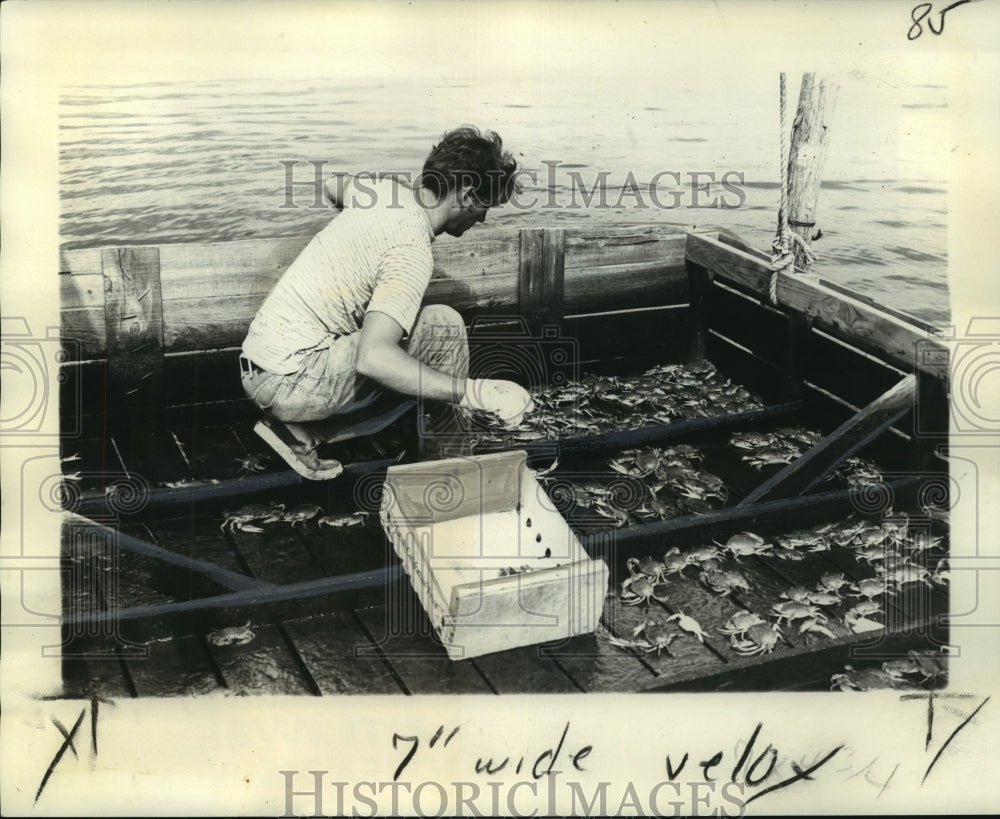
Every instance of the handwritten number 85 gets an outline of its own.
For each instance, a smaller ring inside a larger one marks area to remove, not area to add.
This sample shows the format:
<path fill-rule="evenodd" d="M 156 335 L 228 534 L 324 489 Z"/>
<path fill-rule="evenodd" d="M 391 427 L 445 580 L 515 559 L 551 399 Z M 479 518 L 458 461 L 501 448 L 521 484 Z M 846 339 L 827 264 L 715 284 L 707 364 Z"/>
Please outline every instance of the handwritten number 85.
<path fill-rule="evenodd" d="M 922 22 L 926 19 L 928 29 L 936 36 L 941 35 L 944 30 L 946 13 L 957 7 L 973 1 L 974 0 L 958 0 L 940 11 L 939 16 L 939 23 L 937 27 L 929 16 L 932 10 L 932 3 L 920 3 L 911 10 L 911 16 L 912 24 L 908 31 L 907 38 L 911 41 L 920 37 L 923 33 Z"/>

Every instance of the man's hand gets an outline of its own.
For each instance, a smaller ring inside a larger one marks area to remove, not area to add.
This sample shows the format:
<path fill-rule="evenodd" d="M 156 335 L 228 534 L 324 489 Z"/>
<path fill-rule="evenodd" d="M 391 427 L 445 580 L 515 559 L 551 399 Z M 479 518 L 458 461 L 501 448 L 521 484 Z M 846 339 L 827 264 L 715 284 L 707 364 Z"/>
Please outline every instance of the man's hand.
<path fill-rule="evenodd" d="M 459 406 L 465 409 L 486 411 L 497 416 L 506 427 L 511 428 L 519 426 L 525 414 L 535 408 L 530 394 L 515 382 L 495 379 L 468 379 L 463 397 Z"/>

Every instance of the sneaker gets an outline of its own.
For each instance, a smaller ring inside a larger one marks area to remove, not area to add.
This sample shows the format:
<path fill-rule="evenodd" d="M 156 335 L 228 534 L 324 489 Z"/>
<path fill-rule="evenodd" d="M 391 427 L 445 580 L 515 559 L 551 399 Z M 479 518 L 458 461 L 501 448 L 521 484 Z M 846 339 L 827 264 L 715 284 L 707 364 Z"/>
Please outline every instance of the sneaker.
<path fill-rule="evenodd" d="M 303 477 L 310 480 L 325 480 L 339 476 L 343 471 L 343 465 L 336 459 L 321 459 L 314 448 L 301 442 L 280 422 L 273 419 L 263 419 L 255 425 L 254 430 L 290 467 Z"/>

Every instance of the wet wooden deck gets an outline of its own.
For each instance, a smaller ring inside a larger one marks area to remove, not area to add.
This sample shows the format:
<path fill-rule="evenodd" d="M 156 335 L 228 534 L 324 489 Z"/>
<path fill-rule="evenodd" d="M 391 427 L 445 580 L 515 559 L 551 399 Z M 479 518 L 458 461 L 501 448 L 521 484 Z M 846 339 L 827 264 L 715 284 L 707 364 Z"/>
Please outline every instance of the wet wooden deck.
<path fill-rule="evenodd" d="M 629 556 L 657 556 L 675 545 L 686 550 L 752 528 L 768 538 L 804 526 L 842 519 L 853 509 L 843 489 L 831 485 L 826 502 L 806 502 L 780 509 L 740 510 L 737 503 L 767 476 L 742 464 L 718 439 L 698 441 L 706 451 L 705 468 L 724 476 L 731 494 L 724 510 L 665 523 L 646 532 L 607 529 L 582 536 L 589 549 L 606 557 L 613 577 L 598 630 L 592 635 L 455 662 L 448 660 L 378 524 L 380 472 L 326 484 L 296 484 L 252 432 L 250 421 L 160 432 L 162 458 L 139 466 L 122 463 L 114 447 L 98 438 L 75 440 L 82 492 L 108 483 L 108 474 L 142 476 L 155 490 L 165 484 L 241 480 L 256 490 L 252 496 L 218 500 L 214 504 L 174 503 L 123 516 L 113 524 L 124 534 L 175 553 L 206 562 L 251 581 L 282 585 L 364 572 L 395 572 L 396 579 L 344 594 L 273 603 L 200 610 L 162 618 L 154 612 L 117 627 L 116 633 L 65 633 L 64 676 L 66 695 L 133 696 L 287 694 L 320 696 L 357 693 L 489 693 L 793 690 L 828 690 L 831 676 L 845 666 L 905 655 L 906 648 L 933 649 L 948 640 L 936 620 L 948 611 L 947 589 L 922 583 L 907 584 L 904 594 L 883 597 L 882 631 L 854 634 L 843 623 L 843 613 L 857 598 L 820 608 L 834 637 L 786 625 L 774 651 L 741 657 L 720 630 L 731 616 L 745 610 L 773 619 L 772 607 L 791 586 L 815 587 L 824 573 L 840 572 L 853 583 L 876 574 L 847 548 L 809 554 L 799 561 L 764 555 L 725 562 L 748 578 L 750 590 L 720 596 L 699 583 L 696 566 L 668 578 L 666 604 L 622 605 L 616 592 Z M 73 525 L 66 525 L 63 549 L 67 580 L 64 609 L 67 616 L 196 601 L 228 590 L 211 579 L 104 541 L 79 537 Z M 319 524 L 319 514 L 297 523 L 283 518 L 248 529 L 224 524 L 226 515 L 247 502 L 317 505 L 332 519 L 368 512 L 361 524 L 331 527 Z M 660 621 L 680 612 L 696 619 L 705 633 L 704 642 L 680 630 L 667 655 L 613 646 L 611 638 L 628 639 L 647 617 Z M 394 454 L 392 429 L 380 442 L 355 443 L 358 461 Z M 569 522 L 583 534 L 595 528 L 593 515 L 582 509 L 567 512 Z M 947 552 L 947 539 L 920 558 L 931 569 Z M 219 629 L 244 627 L 232 633 L 248 641 L 219 645 Z M 928 531 L 947 536 L 943 523 L 927 520 Z M 917 522 L 922 511 L 912 503 L 907 510 Z M 127 498 L 112 494 L 120 510 Z M 566 464 L 569 472 L 586 464 Z"/>

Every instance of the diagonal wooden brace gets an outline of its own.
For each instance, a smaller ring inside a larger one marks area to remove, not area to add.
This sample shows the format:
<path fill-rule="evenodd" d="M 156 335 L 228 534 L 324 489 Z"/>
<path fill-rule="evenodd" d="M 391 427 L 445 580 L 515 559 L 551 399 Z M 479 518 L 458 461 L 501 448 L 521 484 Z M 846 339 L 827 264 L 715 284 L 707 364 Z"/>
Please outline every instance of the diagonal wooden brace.
<path fill-rule="evenodd" d="M 912 409 L 916 390 L 916 375 L 910 374 L 858 412 L 793 462 L 760 485 L 736 505 L 744 506 L 766 500 L 774 500 L 802 495 L 815 487 L 832 469 L 866 445 Z"/>
<path fill-rule="evenodd" d="M 222 587 L 236 591 L 273 588 L 273 584 L 263 582 L 252 577 L 232 571 L 205 561 L 187 557 L 130 536 L 73 512 L 67 514 L 68 521 L 75 529 L 86 528 L 110 539 L 120 549 L 156 559 L 183 569 L 201 574 Z"/>

